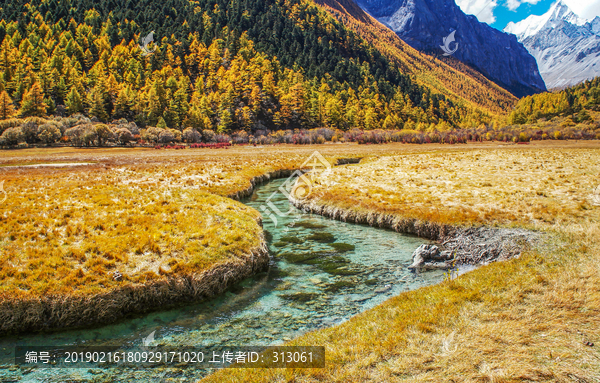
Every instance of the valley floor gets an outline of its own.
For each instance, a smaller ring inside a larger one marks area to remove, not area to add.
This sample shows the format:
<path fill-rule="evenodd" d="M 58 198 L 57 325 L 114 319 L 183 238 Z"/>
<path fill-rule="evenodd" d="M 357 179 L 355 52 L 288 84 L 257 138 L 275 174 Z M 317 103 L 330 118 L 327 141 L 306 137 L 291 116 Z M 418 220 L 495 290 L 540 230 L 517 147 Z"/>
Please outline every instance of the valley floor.
<path fill-rule="evenodd" d="M 210 376 L 205 381 L 379 381 L 455 381 L 567 381 L 590 382 L 600 380 L 600 266 L 600 188 L 600 146 L 585 142 L 563 145 L 467 146 L 458 151 L 427 147 L 411 154 L 399 152 L 366 158 L 359 164 L 334 169 L 332 174 L 318 182 L 308 203 L 321 206 L 339 217 L 373 217 L 375 213 L 388 218 L 371 221 L 375 226 L 397 219 L 418 219 L 430 222 L 455 225 L 485 225 L 526 228 L 546 233 L 546 242 L 510 261 L 494 263 L 442 284 L 404 293 L 336 327 L 313 332 L 293 341 L 292 345 L 325 345 L 327 349 L 327 367 L 320 370 L 226 370 Z"/>
<path fill-rule="evenodd" d="M 495 143 L 476 143 L 465 145 L 360 145 L 276 146 L 170 151 L 146 149 L 34 149 L 0 152 L 0 179 L 7 197 L 2 206 L 2 260 L 0 266 L 0 304 L 50 293 L 87 295 L 109 292 L 121 283 L 144 284 L 139 275 L 155 280 L 228 262 L 260 244 L 260 235 L 255 235 L 256 212 L 228 198 L 250 188 L 252 179 L 271 172 L 298 168 L 316 149 L 332 163 L 338 158 L 363 157 L 360 164 L 336 168 L 316 185 L 309 202 L 358 215 L 373 212 L 392 217 L 452 225 L 482 225 L 518 227 L 547 232 L 548 241 L 512 260 L 490 264 L 453 280 L 400 295 L 336 327 L 313 332 L 291 341 L 290 345 L 326 345 L 327 368 L 310 370 L 221 370 L 205 379 L 214 382 L 261 381 L 600 381 L 600 205 L 600 195 L 595 192 L 600 184 L 600 142 L 545 141 L 522 145 Z M 22 167 L 18 165 L 80 162 L 93 164 L 73 167 Z M 116 270 L 124 270 L 124 282 L 106 276 Z M 192 226 L 183 217 L 204 217 Z M 51 277 L 50 269 L 57 270 L 59 278 Z"/>

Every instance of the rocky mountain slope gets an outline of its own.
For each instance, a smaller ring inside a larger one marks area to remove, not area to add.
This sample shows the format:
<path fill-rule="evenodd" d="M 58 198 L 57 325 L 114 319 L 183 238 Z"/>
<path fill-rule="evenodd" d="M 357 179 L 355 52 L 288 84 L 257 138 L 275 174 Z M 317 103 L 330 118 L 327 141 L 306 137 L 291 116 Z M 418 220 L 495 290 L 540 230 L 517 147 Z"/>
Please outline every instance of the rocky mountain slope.
<path fill-rule="evenodd" d="M 421 53 L 404 42 L 392 31 L 374 18 L 357 5 L 353 0 L 317 0 L 316 2 L 348 28 L 359 35 L 398 66 L 402 72 L 415 78 L 416 82 L 459 102 L 476 106 L 493 114 L 501 114 L 513 107 L 517 100 L 513 95 L 469 66 L 456 60 L 444 61 L 439 58 Z"/>
<path fill-rule="evenodd" d="M 497 30 L 477 20 L 475 16 L 467 15 L 451 0 L 357 0 L 358 4 L 374 17 L 394 31 L 403 40 L 416 49 L 441 55 L 445 52 L 440 47 L 451 32 L 456 31 L 454 37 L 459 47 L 451 56 L 477 69 L 487 77 L 519 97 L 536 93 L 547 89 L 538 71 L 536 61 L 515 37 Z M 450 48 L 454 49 L 455 44 L 450 44 Z"/>
<path fill-rule="evenodd" d="M 557 1 L 546 14 L 539 16 L 532 15 L 518 23 L 509 23 L 504 31 L 515 35 L 536 59 L 541 74 L 548 88 L 563 88 L 577 84 L 585 80 L 600 76 L 600 17 L 590 20 L 583 19 L 574 14 L 562 1 Z"/>

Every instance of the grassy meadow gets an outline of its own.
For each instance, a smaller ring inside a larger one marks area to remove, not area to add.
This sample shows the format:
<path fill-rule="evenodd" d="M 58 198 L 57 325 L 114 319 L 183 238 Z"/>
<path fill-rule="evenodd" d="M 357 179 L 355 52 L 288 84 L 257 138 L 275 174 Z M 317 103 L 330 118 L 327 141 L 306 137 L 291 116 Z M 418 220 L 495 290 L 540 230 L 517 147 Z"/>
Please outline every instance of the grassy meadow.
<path fill-rule="evenodd" d="M 471 225 L 517 226 L 545 232 L 543 244 L 510 261 L 494 263 L 442 284 L 404 293 L 336 327 L 312 332 L 292 341 L 290 345 L 326 345 L 327 368 L 308 370 L 235 370 L 219 371 L 204 380 L 211 382 L 262 381 L 326 382 L 401 381 L 446 382 L 596 381 L 600 380 L 600 224 L 600 207 L 595 205 L 594 190 L 600 183 L 600 146 L 587 142 L 569 142 L 560 144 L 463 146 L 458 151 L 428 146 L 414 153 L 397 152 L 365 158 L 360 164 L 334 169 L 330 176 L 319 180 L 311 195 L 319 200 L 312 202 L 356 213 L 381 212 L 394 216 L 425 219 L 440 223 Z"/>
<path fill-rule="evenodd" d="M 261 243 L 259 213 L 227 197 L 249 188 L 254 177 L 284 169 L 297 169 L 316 149 L 333 163 L 336 158 L 363 157 L 360 164 L 334 168 L 330 176 L 317 181 L 310 202 L 363 213 L 374 212 L 456 225 L 518 226 L 545 232 L 545 243 L 512 261 L 494 263 L 438 285 L 404 293 L 335 327 L 312 332 L 292 341 L 288 345 L 326 345 L 327 368 L 310 370 L 220 370 L 204 380 L 217 382 L 416 381 L 478 381 L 501 382 L 524 381 L 600 381 L 600 207 L 595 205 L 594 190 L 600 183 L 600 144 L 594 142 L 546 141 L 522 145 L 488 142 L 461 145 L 343 145 L 236 147 L 225 150 L 81 149 L 65 148 L 0 152 L 0 175 L 7 198 L 1 205 L 0 302 L 48 296 L 93 296 L 127 285 L 137 286 L 185 273 L 198 273 L 236 259 Z M 27 164 L 72 163 L 79 162 L 93 165 L 66 167 L 22 167 Z M 124 275 L 120 282 L 111 277 L 116 269 Z"/>
<path fill-rule="evenodd" d="M 260 215 L 257 211 L 227 197 L 249 188 L 254 177 L 300 166 L 310 152 L 300 153 L 253 147 L 245 150 L 214 150 L 160 151 L 152 149 L 66 149 L 7 151 L 0 154 L 0 171 L 6 198 L 1 208 L 0 304 L 3 308 L 1 332 L 60 327 L 85 326 L 86 322 L 76 318 L 77 307 L 94 305 L 99 310 L 114 303 L 113 293 L 137 291 L 138 306 L 163 306 L 161 295 L 173 296 L 188 288 L 184 278 L 195 278 L 208 271 L 210 278 L 230 267 L 246 269 L 238 278 L 248 276 L 256 267 L 243 263 L 253 261 L 255 255 L 266 251 Z M 50 325 L 43 320 L 46 308 L 55 312 L 70 311 L 63 325 L 59 314 Z M 120 306 L 115 315 L 107 313 L 104 322 L 119 319 L 121 306 L 128 312 L 126 299 L 118 299 Z M 200 287 L 192 289 L 194 295 L 201 289 L 213 290 L 201 281 Z M 65 309 L 68 300 L 78 302 Z M 102 296 L 106 302 L 93 299 Z M 34 324 L 23 325 L 24 320 Z"/>

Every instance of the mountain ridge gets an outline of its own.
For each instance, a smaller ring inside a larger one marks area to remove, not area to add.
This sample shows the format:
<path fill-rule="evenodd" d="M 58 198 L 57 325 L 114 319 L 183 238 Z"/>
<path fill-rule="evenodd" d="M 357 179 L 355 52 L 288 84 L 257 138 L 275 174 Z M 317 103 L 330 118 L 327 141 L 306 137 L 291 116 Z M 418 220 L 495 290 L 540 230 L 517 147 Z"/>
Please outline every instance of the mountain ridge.
<path fill-rule="evenodd" d="M 466 102 L 471 102 L 494 113 L 502 113 L 515 105 L 517 98 L 509 92 L 484 76 L 476 70 L 456 60 L 441 60 L 436 57 L 418 51 L 399 38 L 397 34 L 365 11 L 354 0 L 317 0 L 316 3 L 322 6 L 337 19 L 342 21 L 354 31 L 376 46 L 385 54 L 397 61 L 404 71 L 414 76 L 418 83 L 426 85 L 448 95 L 452 95 Z M 432 78 L 431 73 L 435 71 L 436 77 Z"/>
<path fill-rule="evenodd" d="M 592 21 L 579 17 L 565 4 L 559 0 L 553 4 L 549 11 L 540 16 L 532 15 L 517 23 L 509 23 L 504 30 L 515 35 L 536 59 L 541 74 L 549 89 L 560 89 L 572 86 L 600 75 L 600 17 L 596 16 Z"/>
<path fill-rule="evenodd" d="M 475 16 L 467 15 L 451 0 L 357 0 L 357 3 L 374 17 L 394 31 L 400 38 L 411 46 L 423 52 L 441 54 L 440 45 L 445 37 L 455 30 L 459 46 L 453 57 L 473 67 L 492 80 L 518 97 L 532 94 L 547 90 L 538 70 L 536 61 L 515 37 L 497 30 L 477 20 Z"/>

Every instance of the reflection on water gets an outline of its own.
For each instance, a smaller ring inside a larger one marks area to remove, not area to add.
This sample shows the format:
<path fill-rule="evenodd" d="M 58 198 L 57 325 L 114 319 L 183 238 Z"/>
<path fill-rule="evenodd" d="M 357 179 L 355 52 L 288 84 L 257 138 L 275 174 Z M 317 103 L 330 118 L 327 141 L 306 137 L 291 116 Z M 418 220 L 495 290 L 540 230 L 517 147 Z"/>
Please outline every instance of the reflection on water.
<path fill-rule="evenodd" d="M 147 371 L 120 369 L 67 369 L 47 371 L 9 368 L 13 362 L 12 354 L 15 344 L 28 345 L 73 345 L 86 346 L 121 345 L 140 346 L 142 338 L 155 331 L 156 345 L 191 347 L 226 345 L 277 345 L 309 331 L 338 324 L 404 291 L 439 282 L 443 279 L 443 272 L 415 274 L 406 269 L 411 262 L 411 254 L 424 240 L 390 231 L 330 220 L 317 215 L 305 214 L 291 207 L 284 195 L 278 194 L 271 200 L 281 212 L 294 211 L 286 217 L 278 217 L 277 226 L 268 217 L 264 217 L 264 228 L 267 233 L 272 258 L 269 270 L 243 281 L 215 299 L 202 303 L 128 319 L 119 323 L 89 330 L 76 330 L 50 334 L 23 336 L 0 340 L 0 380 L 61 382 L 67 380 L 83 380 L 156 381 L 166 378 L 175 381 L 201 377 L 210 371 L 195 369 L 166 369 Z M 277 180 L 258 188 L 245 203 L 258 209 L 285 180 Z"/>

